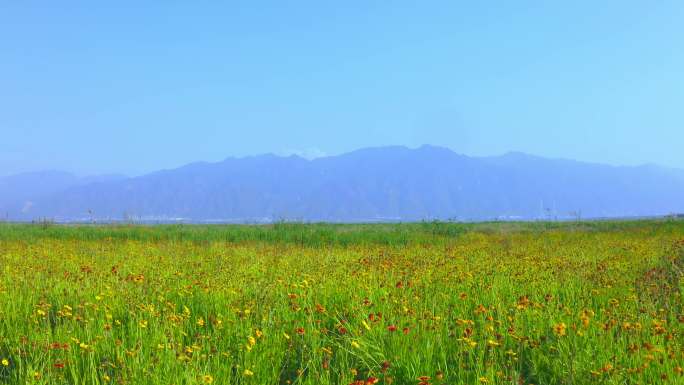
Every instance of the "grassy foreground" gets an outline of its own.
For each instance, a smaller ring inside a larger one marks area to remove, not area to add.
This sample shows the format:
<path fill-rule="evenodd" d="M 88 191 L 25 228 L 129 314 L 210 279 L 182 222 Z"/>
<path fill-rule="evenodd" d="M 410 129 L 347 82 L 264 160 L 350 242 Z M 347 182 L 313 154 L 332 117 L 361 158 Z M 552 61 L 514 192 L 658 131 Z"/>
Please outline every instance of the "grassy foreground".
<path fill-rule="evenodd" d="M 643 222 L 480 224 L 329 225 L 108 227 L 80 226 L 0 225 L 0 383 L 23 384 L 470 384 L 684 384 L 684 309 L 681 293 L 684 288 L 684 221 Z"/>

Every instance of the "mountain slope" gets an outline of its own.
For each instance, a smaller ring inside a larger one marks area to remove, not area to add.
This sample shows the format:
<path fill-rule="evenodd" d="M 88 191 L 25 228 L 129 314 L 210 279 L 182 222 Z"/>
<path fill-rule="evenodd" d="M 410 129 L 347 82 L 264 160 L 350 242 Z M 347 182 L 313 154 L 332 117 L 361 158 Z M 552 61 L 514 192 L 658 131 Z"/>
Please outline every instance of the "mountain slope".
<path fill-rule="evenodd" d="M 98 183 L 120 181 L 126 178 L 120 175 L 110 175 L 90 176 L 81 178 L 69 173 L 61 171 L 41 171 L 39 172 L 30 172 L 4 177 L 0 177 L 0 209 L 4 209 L 3 214 L 15 219 L 21 216 L 17 214 L 17 211 L 28 215 L 32 210 L 33 205 L 38 201 L 44 200 L 51 196 L 65 191 L 70 188 Z"/>
<path fill-rule="evenodd" d="M 684 211 L 684 175 L 682 171 L 651 166 L 617 167 L 563 160 L 546 159 L 513 152 L 499 157 L 476 158 L 459 155 L 445 148 L 424 146 L 417 149 L 390 147 L 364 149 L 337 156 L 308 160 L 294 156 L 286 157 L 267 155 L 243 158 L 230 158 L 218 163 L 195 163 L 177 169 L 160 171 L 140 177 L 70 186 L 38 198 L 28 209 L 20 203 L 5 208 L 12 218 L 26 220 L 38 217 L 52 217 L 58 220 L 71 220 L 88 217 L 89 213 L 100 219 L 121 219 L 131 217 L 154 219 L 182 218 L 199 221 L 266 221 L 282 219 L 321 221 L 348 221 L 450 219 L 477 220 L 501 217 L 527 219 L 546 217 L 607 217 L 661 215 Z"/>

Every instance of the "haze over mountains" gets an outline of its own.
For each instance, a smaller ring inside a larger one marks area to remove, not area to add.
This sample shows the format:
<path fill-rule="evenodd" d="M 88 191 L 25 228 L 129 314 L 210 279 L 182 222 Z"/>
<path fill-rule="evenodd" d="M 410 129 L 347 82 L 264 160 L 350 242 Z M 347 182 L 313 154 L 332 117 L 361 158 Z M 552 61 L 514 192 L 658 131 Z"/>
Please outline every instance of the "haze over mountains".
<path fill-rule="evenodd" d="M 425 146 L 415 149 L 400 147 L 367 148 L 341 155 L 308 160 L 295 156 L 284 157 L 265 155 L 242 158 L 229 158 L 219 163 L 194 163 L 178 168 L 130 178 L 114 175 L 81 179 L 64 172 L 31 173 L 0 178 L 0 210 L 6 219 L 26 221 L 47 218 L 58 221 L 122 220 L 224 222 L 265 222 L 287 220 L 347 222 L 370 221 L 462 220 L 512 219 L 620 217 L 665 215 L 684 211 L 684 171 L 654 166 L 619 167 L 565 160 L 548 159 L 517 153 L 494 157 L 468 157 L 440 147 Z"/>

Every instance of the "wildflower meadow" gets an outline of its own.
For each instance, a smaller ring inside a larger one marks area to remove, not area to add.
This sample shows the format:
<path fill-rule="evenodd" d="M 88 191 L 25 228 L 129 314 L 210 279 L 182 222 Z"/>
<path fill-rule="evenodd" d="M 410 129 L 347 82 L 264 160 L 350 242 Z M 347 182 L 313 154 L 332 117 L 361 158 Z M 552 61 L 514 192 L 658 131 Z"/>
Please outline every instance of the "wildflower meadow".
<path fill-rule="evenodd" d="M 281 224 L 258 226 L 0 225 L 0 384 L 415 384 L 509 384 L 513 385 L 592 384 L 684 384 L 684 310 L 681 293 L 684 288 L 684 221 L 657 221 L 550 223 L 433 223 L 365 225 Z"/>

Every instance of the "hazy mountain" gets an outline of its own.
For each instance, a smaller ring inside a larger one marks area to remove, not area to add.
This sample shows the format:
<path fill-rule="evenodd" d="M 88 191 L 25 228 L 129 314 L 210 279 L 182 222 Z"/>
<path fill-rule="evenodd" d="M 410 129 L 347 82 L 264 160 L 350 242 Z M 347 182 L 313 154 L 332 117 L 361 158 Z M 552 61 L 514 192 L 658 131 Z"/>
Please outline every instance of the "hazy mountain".
<path fill-rule="evenodd" d="M 0 177 L 0 201 L 6 204 L 18 200 L 24 201 L 61 191 L 76 184 L 78 178 L 70 173 L 54 171 L 25 173 L 4 177 Z"/>
<path fill-rule="evenodd" d="M 31 215 L 33 205 L 38 201 L 44 200 L 55 194 L 63 192 L 70 188 L 98 183 L 120 181 L 127 178 L 125 176 L 112 174 L 95 176 L 79 177 L 67 172 L 59 171 L 41 171 L 24 173 L 0 178 L 0 206 L 3 210 L 0 216 L 15 219 L 27 217 Z"/>
<path fill-rule="evenodd" d="M 544 217 L 611 217 L 661 215 L 684 211 L 684 171 L 653 166 L 617 167 L 566 160 L 546 159 L 519 153 L 511 153 L 497 157 L 467 157 L 439 147 L 425 146 L 416 149 L 389 147 L 364 149 L 341 155 L 308 160 L 296 156 L 282 157 L 271 155 L 227 159 L 218 163 L 195 163 L 177 169 L 161 171 L 135 178 L 104 180 L 77 184 L 67 177 L 54 177 L 54 183 L 1 184 L 0 204 L 11 218 L 27 220 L 44 216 L 64 221 L 88 218 L 111 219 L 137 218 L 158 220 L 180 218 L 199 221 L 265 221 L 282 219 L 320 221 L 352 221 L 446 219 L 474 220 L 498 218 L 529 219 Z M 31 197 L 31 205 L 15 199 L 22 196 Z M 23 185 L 21 195 L 11 189 Z"/>

